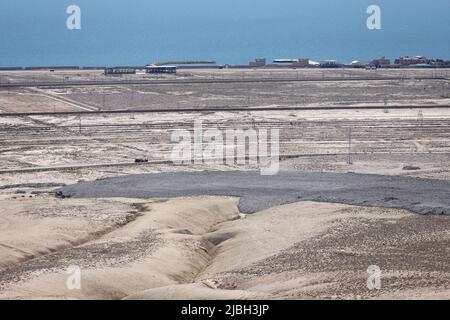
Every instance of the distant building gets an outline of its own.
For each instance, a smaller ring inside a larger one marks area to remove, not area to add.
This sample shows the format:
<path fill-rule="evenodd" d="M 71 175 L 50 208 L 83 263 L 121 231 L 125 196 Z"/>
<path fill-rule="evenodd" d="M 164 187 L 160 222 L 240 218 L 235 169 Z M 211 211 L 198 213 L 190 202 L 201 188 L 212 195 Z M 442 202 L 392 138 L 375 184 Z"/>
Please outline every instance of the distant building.
<path fill-rule="evenodd" d="M 310 64 L 310 60 L 308 59 L 301 58 L 297 58 L 295 59 L 274 59 L 273 62 L 277 64 L 289 64 L 294 67 L 308 67 Z"/>
<path fill-rule="evenodd" d="M 368 62 L 356 60 L 352 61 L 348 66 L 354 68 L 364 68 L 370 65 L 370 63 Z"/>
<path fill-rule="evenodd" d="M 123 67 L 111 67 L 109 68 L 105 68 L 105 75 L 114 75 L 131 74 L 136 74 L 136 70 L 135 68 Z"/>
<path fill-rule="evenodd" d="M 450 61 L 445 61 L 441 59 L 438 59 L 430 61 L 430 63 L 432 66 L 439 67 L 446 67 L 450 66 Z"/>
<path fill-rule="evenodd" d="M 177 67 L 175 66 L 148 66 L 144 69 L 146 69 L 146 73 L 151 74 L 175 74 L 177 71 Z"/>
<path fill-rule="evenodd" d="M 376 66 L 374 67 L 380 68 L 387 67 L 391 65 L 391 60 L 385 57 L 382 57 L 377 59 L 372 60 L 371 65 Z"/>
<path fill-rule="evenodd" d="M 262 67 L 266 66 L 266 59 L 264 58 L 259 58 L 255 59 L 255 61 L 251 61 L 249 64 L 250 67 Z"/>
<path fill-rule="evenodd" d="M 294 62 L 294 59 L 274 59 L 273 61 L 274 63 L 285 64 L 290 63 L 290 64 Z"/>
<path fill-rule="evenodd" d="M 323 68 L 339 68 L 340 66 L 340 64 L 335 60 L 325 60 L 320 62 L 320 67 Z"/>
<path fill-rule="evenodd" d="M 395 64 L 401 65 L 401 66 L 420 65 L 425 65 L 430 63 L 430 60 L 422 56 L 418 56 L 410 57 L 406 56 L 408 57 L 400 57 L 400 58 L 395 60 Z"/>
<path fill-rule="evenodd" d="M 292 61 L 292 66 L 297 67 L 308 67 L 309 65 L 309 59 L 300 58 L 298 59 L 294 59 L 293 63 Z"/>

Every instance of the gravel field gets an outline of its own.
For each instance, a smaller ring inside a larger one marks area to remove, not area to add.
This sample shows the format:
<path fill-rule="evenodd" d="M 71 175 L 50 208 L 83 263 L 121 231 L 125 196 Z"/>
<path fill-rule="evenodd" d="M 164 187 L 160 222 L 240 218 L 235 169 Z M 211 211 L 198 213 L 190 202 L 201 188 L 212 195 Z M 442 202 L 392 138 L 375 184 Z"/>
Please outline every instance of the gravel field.
<path fill-rule="evenodd" d="M 331 202 L 372 207 L 399 208 L 422 214 L 450 214 L 450 182 L 416 178 L 372 175 L 324 173 L 281 172 L 273 176 L 263 176 L 258 172 L 232 172 L 215 172 L 165 173 L 146 175 L 136 175 L 105 179 L 91 182 L 86 182 L 64 187 L 60 190 L 63 196 L 69 197 L 102 198 L 114 197 L 133 198 L 170 198 L 208 195 L 213 196 L 232 196 L 240 198 L 239 210 L 244 213 L 253 213 L 279 205 L 301 201 Z"/>

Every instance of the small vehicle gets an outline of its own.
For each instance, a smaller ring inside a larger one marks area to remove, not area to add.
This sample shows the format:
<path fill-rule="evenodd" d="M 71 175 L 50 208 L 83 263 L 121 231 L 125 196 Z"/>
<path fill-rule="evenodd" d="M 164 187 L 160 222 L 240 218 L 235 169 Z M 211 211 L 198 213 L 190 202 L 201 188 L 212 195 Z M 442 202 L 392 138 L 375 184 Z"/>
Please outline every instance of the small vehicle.
<path fill-rule="evenodd" d="M 142 157 L 137 157 L 139 158 L 135 158 L 134 161 L 136 163 L 147 163 L 150 161 L 146 158 Z"/>

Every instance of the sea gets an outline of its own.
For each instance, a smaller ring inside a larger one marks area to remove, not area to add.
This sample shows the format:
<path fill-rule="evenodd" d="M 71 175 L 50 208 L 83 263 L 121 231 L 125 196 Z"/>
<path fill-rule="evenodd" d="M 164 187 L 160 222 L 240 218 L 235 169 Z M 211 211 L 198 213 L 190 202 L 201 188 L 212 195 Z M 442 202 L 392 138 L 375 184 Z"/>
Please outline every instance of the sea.
<path fill-rule="evenodd" d="M 366 61 L 384 56 L 393 60 L 397 57 L 419 55 L 450 60 L 450 0 L 421 1 L 417 0 L 211 0 L 108 0 L 38 0 L 0 0 L 0 66 L 139 66 L 158 61 L 185 60 L 213 60 L 220 64 L 245 64 L 256 58 L 308 58 L 316 61 L 325 60 L 336 60 L 345 64 L 355 60 Z M 74 5 L 80 8 L 80 29 L 68 29 L 67 21 L 73 11 L 67 12 L 67 8 Z M 380 10 L 379 20 L 381 29 L 368 29 L 367 20 L 374 12 L 367 9 L 375 4 Z"/>

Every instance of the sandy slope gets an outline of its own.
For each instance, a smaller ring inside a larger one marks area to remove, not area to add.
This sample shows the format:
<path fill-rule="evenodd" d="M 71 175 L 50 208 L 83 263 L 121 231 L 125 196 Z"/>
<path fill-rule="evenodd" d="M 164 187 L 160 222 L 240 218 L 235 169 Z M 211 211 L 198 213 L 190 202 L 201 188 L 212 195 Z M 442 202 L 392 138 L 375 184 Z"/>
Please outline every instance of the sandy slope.
<path fill-rule="evenodd" d="M 118 212 L 132 205 L 140 212 L 122 226 L 111 229 L 106 222 L 104 231 L 83 243 L 57 248 L 56 240 L 43 233 L 36 235 L 23 228 L 24 240 L 30 233 L 55 252 L 37 254 L 31 259 L 23 257 L 14 264 L 8 263 L 0 273 L 0 298 L 117 299 L 241 299 L 265 298 L 296 299 L 325 298 L 329 299 L 382 298 L 450 298 L 450 271 L 448 266 L 450 237 L 450 220 L 444 216 L 419 216 L 403 210 L 371 208 L 326 203 L 304 202 L 275 207 L 253 215 L 243 216 L 237 210 L 238 198 L 199 197 L 165 200 L 107 199 L 89 200 L 92 208 L 114 204 L 117 208 L 107 208 L 105 212 Z M 369 265 L 378 265 L 382 271 L 382 290 L 369 290 L 366 286 Z M 81 290 L 69 290 L 66 285 L 69 265 L 78 265 L 82 269 Z M 70 229 L 60 233 L 67 234 L 86 227 L 81 220 L 72 224 Z M 56 200 L 61 210 L 81 200 Z M 23 243 L 23 250 L 33 246 Z"/>
<path fill-rule="evenodd" d="M 386 297 L 391 298 L 450 298 L 450 269 L 448 265 L 450 254 L 450 219 L 442 216 L 419 216 L 403 210 L 358 207 L 342 205 L 306 202 L 280 206 L 249 216 L 245 220 L 221 224 L 211 237 L 227 234 L 236 235 L 215 248 L 215 257 L 210 265 L 199 275 L 198 280 L 207 279 L 216 283 L 218 288 L 254 291 L 267 294 L 277 298 L 341 298 L 345 299 Z M 368 276 L 367 269 L 371 265 L 378 265 L 382 271 L 382 290 L 368 290 L 366 285 Z"/>
<path fill-rule="evenodd" d="M 136 218 L 137 210 L 129 205 L 118 201 L 96 200 L 84 200 L 68 199 L 63 201 L 50 197 L 40 197 L 38 198 L 25 198 L 13 200 L 2 200 L 0 210 L 0 271 L 27 260 L 87 242 L 102 234 L 118 228 Z"/>
<path fill-rule="evenodd" d="M 168 202 L 149 201 L 139 204 L 142 216 L 124 226 L 81 245 L 68 248 L 22 262 L 18 268 L 12 264 L 0 274 L 0 298 L 51 298 L 104 299 L 119 299 L 145 289 L 191 282 L 195 277 L 209 262 L 210 258 L 208 252 L 212 246 L 200 236 L 217 223 L 238 218 L 237 199 L 230 198 L 216 199 L 205 198 L 168 201 Z M 82 290 L 68 290 L 66 283 L 68 277 L 67 268 L 72 265 L 80 266 L 82 273 Z M 136 203 L 136 201 L 123 199 L 124 202 Z"/>

